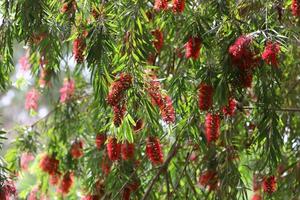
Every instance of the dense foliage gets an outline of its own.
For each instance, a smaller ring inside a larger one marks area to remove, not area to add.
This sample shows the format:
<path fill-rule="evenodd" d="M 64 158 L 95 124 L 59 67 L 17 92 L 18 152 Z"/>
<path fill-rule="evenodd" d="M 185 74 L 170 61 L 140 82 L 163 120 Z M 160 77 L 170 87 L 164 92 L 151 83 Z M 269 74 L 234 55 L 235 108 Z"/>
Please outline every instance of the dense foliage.
<path fill-rule="evenodd" d="M 300 107 L 299 102 L 300 0 L 155 0 L 151 1 L 131 0 L 16 0 L 1 0 L 0 50 L 0 90 L 5 91 L 11 86 L 9 78 L 14 69 L 14 42 L 26 46 L 26 54 L 18 61 L 24 71 L 29 70 L 36 81 L 28 91 L 24 101 L 25 107 L 33 116 L 38 110 L 41 99 L 48 102 L 49 114 L 29 126 L 18 125 L 13 131 L 19 134 L 11 144 L 5 158 L 6 162 L 1 161 L 0 194 L 1 200 L 16 196 L 21 199 L 114 199 L 300 199 Z"/>

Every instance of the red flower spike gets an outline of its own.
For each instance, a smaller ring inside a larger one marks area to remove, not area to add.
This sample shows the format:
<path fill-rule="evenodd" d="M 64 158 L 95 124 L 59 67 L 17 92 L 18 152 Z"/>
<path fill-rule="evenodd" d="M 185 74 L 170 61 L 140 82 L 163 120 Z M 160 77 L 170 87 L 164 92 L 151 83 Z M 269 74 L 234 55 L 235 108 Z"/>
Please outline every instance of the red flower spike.
<path fill-rule="evenodd" d="M 77 141 L 76 141 L 72 144 L 71 149 L 71 154 L 73 159 L 77 159 L 83 156 L 83 141 L 81 140 Z"/>
<path fill-rule="evenodd" d="M 8 181 L 6 180 L 3 184 L 0 189 L 0 199 L 3 200 L 10 200 L 12 196 L 15 196 L 16 198 L 17 192 L 16 187 L 13 181 Z M 15 199 L 14 197 L 13 199 Z"/>
<path fill-rule="evenodd" d="M 134 158 L 135 146 L 133 143 L 130 143 L 126 142 L 122 144 L 121 147 L 121 151 L 122 159 L 125 160 L 130 160 Z"/>
<path fill-rule="evenodd" d="M 122 105 L 118 105 L 113 107 L 114 117 L 113 122 L 114 120 L 114 124 L 117 128 L 118 127 L 121 125 L 123 119 L 126 112 L 126 105 L 124 104 Z"/>
<path fill-rule="evenodd" d="M 73 184 L 74 180 L 74 176 L 73 172 L 69 172 L 65 173 L 61 180 L 60 185 L 58 189 L 59 192 L 63 194 L 68 194 Z"/>
<path fill-rule="evenodd" d="M 146 154 L 151 162 L 155 165 L 158 165 L 163 163 L 163 154 L 161 148 L 160 142 L 158 138 L 151 136 L 150 135 L 147 139 L 146 144 Z"/>
<path fill-rule="evenodd" d="M 208 171 L 203 172 L 199 178 L 199 184 L 203 187 L 209 187 L 207 188 L 211 191 L 216 189 L 218 185 L 217 173 L 216 172 L 211 170 L 206 170 Z"/>
<path fill-rule="evenodd" d="M 203 83 L 202 82 L 199 86 L 198 101 L 198 103 L 200 110 L 205 111 L 209 110 L 212 106 L 213 102 L 213 87 L 207 84 Z"/>
<path fill-rule="evenodd" d="M 274 176 L 268 176 L 270 177 L 265 177 L 263 180 L 263 188 L 264 192 L 265 192 L 269 194 L 271 194 L 275 192 L 276 190 L 277 184 L 276 177 Z"/>
<path fill-rule="evenodd" d="M 300 1 L 298 0 L 292 0 L 291 8 L 292 12 L 292 14 L 296 17 L 300 17 Z"/>
<path fill-rule="evenodd" d="M 168 124 L 176 122 L 175 121 L 175 110 L 173 106 L 171 98 L 168 96 L 164 96 L 163 99 L 163 105 L 160 106 L 160 109 L 163 120 Z"/>
<path fill-rule="evenodd" d="M 163 98 L 161 92 L 161 87 L 160 83 L 157 79 L 157 77 L 153 75 L 152 77 L 151 75 L 151 79 L 147 90 L 148 90 L 148 93 L 151 98 L 152 102 L 152 103 L 154 106 L 157 105 L 159 107 L 163 106 Z"/>
<path fill-rule="evenodd" d="M 105 158 L 102 160 L 101 167 L 103 174 L 108 175 L 110 173 L 111 169 L 111 165 L 110 161 L 106 158 Z"/>
<path fill-rule="evenodd" d="M 85 41 L 83 37 L 78 37 L 74 40 L 73 45 L 73 54 L 75 58 L 76 62 L 80 64 L 81 63 L 84 61 L 84 56 L 83 54 L 85 50 L 86 46 L 86 45 Z"/>
<path fill-rule="evenodd" d="M 55 159 L 55 157 L 51 157 L 48 155 L 44 155 L 40 161 L 39 165 L 42 170 L 42 171 L 46 172 L 51 175 L 56 174 L 58 172 L 59 160 Z"/>
<path fill-rule="evenodd" d="M 227 116 L 233 116 L 236 110 L 237 102 L 235 99 L 231 98 L 228 100 L 228 105 L 223 107 L 223 109 L 222 110 L 224 115 Z"/>
<path fill-rule="evenodd" d="M 158 11 L 163 10 L 167 10 L 168 8 L 168 0 L 155 0 L 154 7 L 155 10 Z"/>
<path fill-rule="evenodd" d="M 272 65 L 274 67 L 278 67 L 278 62 L 277 58 L 280 51 L 280 45 L 277 43 L 267 42 L 264 52 L 262 54 L 262 58 L 268 65 Z"/>
<path fill-rule="evenodd" d="M 105 142 L 107 138 L 106 139 L 106 134 L 98 134 L 96 137 L 95 141 L 96 147 L 97 149 L 101 149 L 101 148 Z"/>
<path fill-rule="evenodd" d="M 110 137 L 109 139 L 108 137 L 107 150 L 108 156 L 111 161 L 116 161 L 120 159 L 121 155 L 121 144 L 118 143 L 116 138 Z"/>
<path fill-rule="evenodd" d="M 50 180 L 49 180 L 51 185 L 57 185 L 59 183 L 60 179 L 61 173 L 58 172 L 55 174 L 50 175 Z"/>
<path fill-rule="evenodd" d="M 119 78 L 116 79 L 112 84 L 110 88 L 109 93 L 107 99 L 108 104 L 112 106 L 116 106 L 120 104 L 120 103 L 123 98 L 123 93 L 128 89 L 129 89 L 132 83 L 132 76 L 128 74 L 122 73 Z"/>
<path fill-rule="evenodd" d="M 208 144 L 214 141 L 217 141 L 218 137 L 219 139 L 220 131 L 220 116 L 218 114 L 214 114 L 208 113 L 206 114 L 205 123 L 205 133 L 206 139 Z"/>
<path fill-rule="evenodd" d="M 123 189 L 122 198 L 122 200 L 130 200 L 131 191 L 130 188 L 126 187 Z"/>
<path fill-rule="evenodd" d="M 164 43 L 164 39 L 163 32 L 161 30 L 157 29 L 151 32 L 151 33 L 154 37 L 155 38 L 153 42 L 153 44 L 155 48 L 158 53 L 160 52 L 162 48 Z"/>
<path fill-rule="evenodd" d="M 173 0 L 173 12 L 176 13 L 182 13 L 184 11 L 185 5 L 185 0 Z"/>
<path fill-rule="evenodd" d="M 186 54 L 185 55 L 187 59 L 192 58 L 195 60 L 199 57 L 201 46 L 201 39 L 198 37 L 191 37 L 185 45 Z"/>
<path fill-rule="evenodd" d="M 262 200 L 262 196 L 258 193 L 256 194 L 254 196 L 253 195 L 251 200 Z"/>

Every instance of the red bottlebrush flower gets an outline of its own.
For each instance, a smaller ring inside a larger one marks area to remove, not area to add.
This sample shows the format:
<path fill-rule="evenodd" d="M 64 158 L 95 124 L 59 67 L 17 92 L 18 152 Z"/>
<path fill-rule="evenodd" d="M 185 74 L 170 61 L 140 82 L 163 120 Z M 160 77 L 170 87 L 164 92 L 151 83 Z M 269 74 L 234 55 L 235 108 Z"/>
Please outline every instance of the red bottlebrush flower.
<path fill-rule="evenodd" d="M 274 176 L 268 176 L 270 177 L 265 177 L 263 180 L 263 188 L 264 192 L 265 192 L 269 194 L 271 194 L 275 192 L 276 190 L 277 184 L 276 177 Z"/>
<path fill-rule="evenodd" d="M 128 160 L 133 159 L 135 150 L 135 145 L 132 143 L 130 143 L 126 142 L 122 144 L 121 147 L 122 159 L 124 160 Z"/>
<path fill-rule="evenodd" d="M 111 164 L 109 160 L 108 160 L 106 156 L 102 161 L 101 166 L 102 172 L 106 175 L 108 175 L 110 172 L 111 168 Z"/>
<path fill-rule="evenodd" d="M 164 39 L 163 32 L 161 30 L 157 29 L 151 32 L 151 33 L 154 37 L 155 38 L 153 42 L 153 44 L 155 48 L 158 53 L 160 52 L 162 48 L 164 43 Z"/>
<path fill-rule="evenodd" d="M 300 15 L 300 1 L 298 0 L 292 0 L 291 8 L 292 12 L 292 13 L 295 17 L 299 17 Z"/>
<path fill-rule="evenodd" d="M 81 63 L 84 61 L 84 53 L 86 46 L 85 40 L 84 38 L 79 36 L 79 37 L 76 38 L 73 43 L 73 54 L 75 58 L 76 62 L 80 64 Z"/>
<path fill-rule="evenodd" d="M 109 105 L 114 106 L 118 105 L 122 99 L 123 97 L 123 93 L 128 89 L 129 89 L 132 83 L 132 76 L 129 74 L 122 73 L 119 78 L 114 81 L 111 86 L 109 92 L 107 99 Z"/>
<path fill-rule="evenodd" d="M 176 13 L 182 13 L 184 11 L 185 5 L 185 0 L 173 0 L 173 12 Z"/>
<path fill-rule="evenodd" d="M 21 71 L 25 72 L 26 71 L 30 69 L 31 65 L 29 61 L 29 58 L 27 54 L 23 56 L 19 59 L 19 63 Z"/>
<path fill-rule="evenodd" d="M 163 119 L 166 123 L 171 124 L 169 123 L 174 123 L 175 121 L 175 112 L 172 102 L 171 98 L 168 96 L 164 96 L 163 98 L 163 102 L 164 102 L 162 106 L 160 106 L 160 111 Z"/>
<path fill-rule="evenodd" d="M 198 37 L 190 37 L 190 38 L 186 44 L 185 43 L 186 55 L 185 53 L 186 58 L 193 58 L 195 60 L 199 57 L 201 46 L 201 39 Z"/>
<path fill-rule="evenodd" d="M 61 103 L 65 103 L 70 100 L 73 95 L 74 95 L 75 89 L 75 81 L 73 80 L 66 79 L 65 78 L 64 83 L 61 89 L 60 90 L 60 101 Z"/>
<path fill-rule="evenodd" d="M 37 111 L 38 107 L 38 101 L 40 96 L 38 91 L 37 90 L 33 88 L 34 89 L 32 89 L 26 94 L 25 109 L 27 110 L 31 110 L 31 109 L 35 111 Z"/>
<path fill-rule="evenodd" d="M 230 54 L 233 65 L 234 65 L 240 69 L 244 69 L 243 70 L 252 68 L 256 65 L 258 60 L 253 53 L 250 48 L 251 38 L 243 35 L 238 38 L 237 39 L 234 44 L 229 47 L 229 54 Z"/>
<path fill-rule="evenodd" d="M 160 142 L 158 138 L 151 136 L 150 135 L 147 139 L 146 144 L 146 154 L 150 160 L 154 165 L 158 165 L 163 163 L 163 154 L 161 148 Z"/>
<path fill-rule="evenodd" d="M 53 156 L 51 157 L 48 155 L 44 155 L 41 159 L 39 165 L 42 170 L 42 171 L 46 172 L 51 175 L 54 174 L 56 174 L 58 171 L 59 164 L 59 160 L 58 160 L 54 157 Z"/>
<path fill-rule="evenodd" d="M 50 176 L 50 180 L 49 180 L 51 185 L 57 185 L 59 183 L 61 174 L 62 173 L 58 172 L 54 174 L 51 174 Z"/>
<path fill-rule="evenodd" d="M 13 181 L 5 181 L 1 187 L 0 190 L 0 199 L 3 200 L 8 200 L 12 199 L 10 197 L 18 195 L 17 194 L 17 193 L 15 185 Z"/>
<path fill-rule="evenodd" d="M 233 116 L 236 110 L 237 102 L 235 99 L 231 98 L 230 98 L 228 102 L 228 105 L 223 107 L 223 109 L 222 110 L 224 115 L 229 116 Z"/>
<path fill-rule="evenodd" d="M 63 194 L 68 194 L 73 184 L 74 180 L 74 176 L 73 172 L 69 172 L 65 173 L 61 180 L 60 185 L 58 189 L 59 192 Z"/>
<path fill-rule="evenodd" d="M 27 171 L 28 169 L 29 163 L 34 160 L 34 158 L 33 154 L 26 152 L 27 153 L 22 153 L 20 160 L 20 164 L 21 168 L 23 171 Z"/>
<path fill-rule="evenodd" d="M 278 63 L 277 56 L 280 51 L 280 45 L 277 43 L 267 42 L 267 44 L 266 44 L 264 52 L 262 54 L 262 59 L 269 65 L 271 65 L 275 67 L 278 67 Z"/>
<path fill-rule="evenodd" d="M 218 185 L 218 181 L 217 174 L 216 172 L 211 170 L 206 170 L 208 171 L 203 172 L 199 178 L 199 184 L 203 187 L 208 187 L 209 191 L 214 190 L 216 189 Z"/>
<path fill-rule="evenodd" d="M 151 79 L 149 83 L 148 88 L 147 90 L 150 97 L 151 97 L 152 103 L 153 105 L 157 105 L 158 107 L 162 107 L 164 102 L 163 99 L 163 97 L 161 93 L 161 87 L 160 83 L 157 79 L 157 77 L 153 75 L 152 77 L 151 75 Z"/>
<path fill-rule="evenodd" d="M 84 144 L 82 140 L 77 140 L 79 141 L 76 141 L 72 144 L 71 149 L 71 154 L 73 159 L 77 159 L 83 156 L 83 144 Z"/>
<path fill-rule="evenodd" d="M 256 194 L 254 196 L 253 195 L 251 200 L 262 200 L 262 196 L 258 193 Z"/>
<path fill-rule="evenodd" d="M 134 131 L 137 132 L 141 130 L 142 128 L 143 130 L 144 125 L 144 121 L 142 119 L 138 119 L 136 122 L 136 124 L 133 128 Z"/>
<path fill-rule="evenodd" d="M 126 187 L 123 189 L 122 198 L 122 200 L 130 200 L 131 191 L 130 188 Z"/>
<path fill-rule="evenodd" d="M 124 103 L 123 105 L 119 105 L 113 106 L 114 117 L 113 122 L 114 120 L 114 125 L 117 127 L 119 127 L 121 124 L 125 114 L 126 110 L 126 106 Z"/>
<path fill-rule="evenodd" d="M 80 200 L 100 200 L 100 196 L 96 195 L 87 195 L 81 198 L 83 199 Z"/>
<path fill-rule="evenodd" d="M 95 141 L 97 149 L 101 149 L 102 146 L 105 142 L 107 138 L 106 139 L 106 134 L 98 134 L 96 137 Z"/>
<path fill-rule="evenodd" d="M 213 101 L 213 87 L 207 84 L 203 83 L 202 82 L 199 86 L 198 101 L 198 103 L 200 110 L 204 111 L 208 110 L 212 107 Z"/>
<path fill-rule="evenodd" d="M 121 155 L 121 144 L 117 142 L 117 139 L 112 137 L 110 137 L 109 139 L 108 137 L 107 150 L 108 156 L 111 161 L 116 161 L 120 159 Z"/>
<path fill-rule="evenodd" d="M 208 144 L 212 142 L 217 140 L 219 138 L 220 132 L 220 116 L 218 114 L 214 114 L 208 113 L 206 114 L 205 123 L 205 133 L 206 139 Z"/>
<path fill-rule="evenodd" d="M 158 11 L 163 10 L 167 10 L 168 8 L 168 0 L 155 0 L 154 7 L 155 10 Z"/>

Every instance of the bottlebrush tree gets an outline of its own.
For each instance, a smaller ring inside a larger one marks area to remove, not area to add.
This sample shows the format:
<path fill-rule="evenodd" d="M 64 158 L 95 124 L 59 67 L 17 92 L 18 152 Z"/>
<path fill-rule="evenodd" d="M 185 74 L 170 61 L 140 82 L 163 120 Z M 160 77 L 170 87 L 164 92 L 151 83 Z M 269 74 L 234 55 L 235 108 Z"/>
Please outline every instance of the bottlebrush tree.
<path fill-rule="evenodd" d="M 1 132 L 1 138 L 5 134 L 17 133 L 16 139 L 11 141 L 0 169 L 0 199 L 83 199 L 88 200 L 115 199 L 297 199 L 300 195 L 300 83 L 299 72 L 300 0 L 294 0 L 214 0 L 153 0 L 149 1 L 135 0 L 22 0 L 16 1 L 2 0 L 0 14 L 0 88 L 2 92 L 11 88 L 10 76 L 15 70 L 16 43 L 26 46 L 26 54 L 19 60 L 22 70 L 29 71 L 34 81 L 28 88 L 23 107 L 33 114 L 39 111 L 39 102 L 46 101 L 49 114 L 30 125 L 16 124 L 16 128 Z"/>

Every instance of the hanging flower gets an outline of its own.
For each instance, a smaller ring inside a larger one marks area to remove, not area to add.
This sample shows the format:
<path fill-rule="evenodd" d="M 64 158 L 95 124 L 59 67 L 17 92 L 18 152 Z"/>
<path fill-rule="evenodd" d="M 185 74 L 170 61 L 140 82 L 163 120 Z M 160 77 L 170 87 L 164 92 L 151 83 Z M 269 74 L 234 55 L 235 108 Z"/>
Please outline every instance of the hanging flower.
<path fill-rule="evenodd" d="M 31 110 L 31 109 L 35 111 L 37 111 L 38 107 L 38 103 L 39 97 L 40 96 L 38 91 L 37 90 L 33 88 L 34 89 L 32 89 L 26 94 L 25 109 L 27 110 Z"/>
<path fill-rule="evenodd" d="M 277 183 L 275 176 L 268 176 L 270 177 L 265 177 L 263 180 L 263 188 L 264 192 L 269 193 L 267 194 L 271 194 L 275 192 L 276 191 Z"/>
<path fill-rule="evenodd" d="M 84 61 L 84 52 L 86 48 L 86 46 L 85 39 L 82 37 L 80 36 L 76 38 L 73 43 L 73 54 L 77 63 L 80 64 Z"/>
<path fill-rule="evenodd" d="M 50 176 L 50 180 L 49 180 L 51 185 L 57 185 L 58 184 L 60 180 L 61 174 L 60 172 L 56 172 L 55 174 L 51 174 Z"/>
<path fill-rule="evenodd" d="M 169 124 L 175 122 L 175 111 L 173 106 L 172 101 L 170 97 L 166 95 L 166 96 L 163 97 L 163 104 L 159 107 L 160 109 L 161 114 L 164 121 Z"/>
<path fill-rule="evenodd" d="M 173 0 L 173 12 L 176 13 L 182 13 L 184 11 L 185 5 L 185 0 Z"/>
<path fill-rule="evenodd" d="M 280 51 L 280 45 L 277 43 L 267 42 L 264 52 L 262 54 L 262 59 L 269 65 L 271 65 L 275 67 L 278 67 L 278 62 L 277 58 Z"/>
<path fill-rule="evenodd" d="M 147 90 L 149 95 L 151 98 L 152 103 L 155 107 L 156 104 L 158 107 L 162 107 L 163 105 L 163 97 L 161 93 L 161 87 L 160 83 L 155 75 L 153 75 L 149 78 L 151 78 L 149 82 Z"/>
<path fill-rule="evenodd" d="M 20 68 L 22 71 L 26 71 L 30 69 L 31 65 L 30 66 L 29 60 L 27 55 L 22 56 L 19 60 Z"/>
<path fill-rule="evenodd" d="M 209 110 L 212 106 L 213 102 L 213 88 L 212 86 L 205 83 L 201 83 L 199 86 L 198 99 L 198 103 L 200 110 L 205 111 Z"/>
<path fill-rule="evenodd" d="M 33 154 L 32 154 L 28 152 L 25 152 L 21 154 L 20 163 L 21 168 L 23 171 L 27 171 L 28 169 L 29 163 L 34 160 L 34 158 Z"/>
<path fill-rule="evenodd" d="M 300 1 L 298 0 L 292 0 L 291 8 L 292 12 L 292 14 L 296 17 L 300 17 Z"/>
<path fill-rule="evenodd" d="M 190 37 L 188 41 L 185 45 L 186 54 L 185 55 L 187 59 L 192 58 L 195 60 L 199 57 L 201 46 L 201 39 L 198 37 Z"/>
<path fill-rule="evenodd" d="M 158 53 L 160 52 L 163 46 L 164 42 L 164 38 L 163 33 L 160 29 L 155 29 L 157 30 L 153 30 L 151 33 L 154 37 L 155 38 L 153 42 L 153 44 L 155 48 Z"/>
<path fill-rule="evenodd" d="M 69 101 L 74 94 L 75 90 L 75 81 L 73 79 L 69 80 L 71 79 L 66 79 L 65 78 L 64 83 L 61 89 L 60 90 L 60 101 L 61 103 L 65 103 Z"/>
<path fill-rule="evenodd" d="M 58 172 L 59 160 L 58 160 L 54 157 L 52 155 L 52 157 L 48 155 L 44 155 L 41 159 L 39 165 L 42 170 L 43 171 L 51 175 L 54 174 L 56 174 Z"/>
<path fill-rule="evenodd" d="M 126 141 L 126 142 L 121 145 L 121 149 L 122 157 L 123 160 L 129 160 L 133 159 L 135 150 L 135 145 L 132 143 L 130 143 Z"/>
<path fill-rule="evenodd" d="M 0 189 L 0 199 L 3 200 L 10 200 L 13 195 L 14 197 L 18 194 L 17 193 L 16 187 L 13 181 L 6 180 L 2 185 L 2 187 Z"/>
<path fill-rule="evenodd" d="M 224 115 L 227 116 L 233 116 L 236 110 L 237 102 L 235 99 L 231 98 L 229 98 L 228 103 L 228 105 L 223 107 L 223 109 L 222 110 Z"/>
<path fill-rule="evenodd" d="M 109 137 L 108 140 L 107 146 L 107 150 L 108 156 L 111 161 L 116 161 L 120 159 L 121 155 L 121 144 L 117 142 L 117 139 L 112 137 Z"/>
<path fill-rule="evenodd" d="M 258 193 L 257 193 L 253 195 L 251 200 L 262 200 L 262 196 Z"/>
<path fill-rule="evenodd" d="M 114 120 L 114 125 L 117 127 L 119 127 L 121 124 L 126 112 L 126 106 L 124 103 L 123 105 L 119 105 L 113 106 L 114 117 L 113 122 Z"/>
<path fill-rule="evenodd" d="M 158 11 L 163 10 L 167 10 L 168 8 L 168 0 L 155 0 L 154 7 L 155 10 Z"/>
<path fill-rule="evenodd" d="M 97 149 L 101 149 L 101 147 L 102 147 L 106 140 L 106 134 L 98 134 L 96 137 L 95 142 Z"/>
<path fill-rule="evenodd" d="M 252 52 L 250 48 L 251 38 L 243 35 L 236 39 L 236 40 L 234 44 L 229 47 L 229 54 L 230 54 L 233 65 L 234 65 L 240 69 L 243 70 L 250 69 L 257 65 L 258 60 L 259 59 L 255 58 L 255 54 Z"/>
<path fill-rule="evenodd" d="M 77 140 L 79 141 L 75 141 L 72 145 L 71 148 L 71 152 L 70 150 L 73 159 L 77 159 L 83 156 L 83 141 L 81 140 Z"/>
<path fill-rule="evenodd" d="M 74 182 L 74 176 L 73 172 L 66 172 L 62 178 L 62 179 L 59 186 L 58 191 L 59 192 L 63 194 L 68 194 Z"/>
<path fill-rule="evenodd" d="M 118 78 L 114 81 L 110 87 L 109 92 L 107 99 L 108 104 L 112 106 L 114 106 L 119 105 L 121 101 L 123 98 L 124 92 L 131 87 L 132 83 L 132 76 L 129 74 L 121 73 L 119 78 Z"/>
<path fill-rule="evenodd" d="M 205 123 L 205 133 L 206 139 L 208 144 L 212 142 L 217 140 L 219 138 L 220 132 L 220 116 L 218 114 L 214 114 L 208 113 L 206 114 Z"/>
<path fill-rule="evenodd" d="M 208 170 L 204 172 L 200 175 L 199 180 L 199 184 L 203 187 L 208 187 L 208 188 L 210 191 L 215 190 L 218 186 L 218 181 L 217 174 L 216 172 L 211 170 Z"/>
<path fill-rule="evenodd" d="M 159 139 L 153 136 L 149 136 L 146 141 L 146 154 L 151 162 L 155 165 L 158 165 L 163 163 L 163 154 L 161 148 L 160 142 Z"/>

